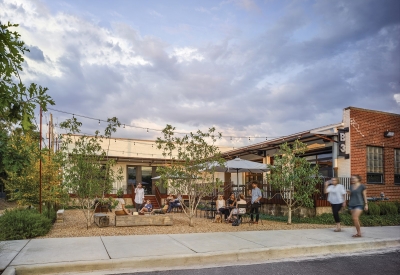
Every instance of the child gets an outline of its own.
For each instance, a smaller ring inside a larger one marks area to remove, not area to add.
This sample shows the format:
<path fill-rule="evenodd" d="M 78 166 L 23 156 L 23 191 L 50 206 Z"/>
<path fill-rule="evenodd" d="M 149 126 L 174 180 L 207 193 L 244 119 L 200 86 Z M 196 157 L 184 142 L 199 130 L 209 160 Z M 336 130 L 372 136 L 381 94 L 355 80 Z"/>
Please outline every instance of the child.
<path fill-rule="evenodd" d="M 152 205 L 150 201 L 151 200 L 147 200 L 145 206 L 141 209 L 139 213 L 144 214 L 146 212 L 150 213 L 152 210 Z"/>

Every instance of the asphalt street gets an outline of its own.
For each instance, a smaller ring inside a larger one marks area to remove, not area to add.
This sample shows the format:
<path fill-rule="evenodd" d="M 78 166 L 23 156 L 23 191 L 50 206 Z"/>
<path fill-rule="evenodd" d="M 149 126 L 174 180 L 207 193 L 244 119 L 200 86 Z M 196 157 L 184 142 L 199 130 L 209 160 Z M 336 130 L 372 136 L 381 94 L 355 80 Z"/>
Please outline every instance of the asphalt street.
<path fill-rule="evenodd" d="M 319 274 L 328 275 L 351 274 L 373 275 L 377 274 L 392 275 L 396 275 L 400 274 L 400 250 L 385 253 L 373 254 L 352 255 L 341 257 L 332 257 L 294 261 L 290 261 L 251 265 L 233 266 L 228 266 L 212 268 L 197 269 L 175 270 L 147 272 L 127 273 L 112 274 L 115 275 L 204 275 L 221 275 L 225 274 L 234 275 L 247 275 L 258 274 L 281 275 L 306 275 Z"/>

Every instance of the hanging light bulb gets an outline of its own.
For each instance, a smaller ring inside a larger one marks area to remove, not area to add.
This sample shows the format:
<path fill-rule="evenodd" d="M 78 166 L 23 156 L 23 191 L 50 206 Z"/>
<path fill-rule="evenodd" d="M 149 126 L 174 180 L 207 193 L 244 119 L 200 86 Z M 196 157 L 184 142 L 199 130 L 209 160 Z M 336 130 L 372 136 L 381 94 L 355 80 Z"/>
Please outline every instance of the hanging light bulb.
<path fill-rule="evenodd" d="M 249 136 L 249 140 L 250 142 L 250 138 Z"/>
<path fill-rule="evenodd" d="M 124 123 L 123 128 L 125 128 L 125 124 Z"/>
<path fill-rule="evenodd" d="M 74 113 L 73 115 L 73 120 L 74 118 Z"/>
<path fill-rule="evenodd" d="M 116 138 L 115 141 L 116 143 Z"/>
<path fill-rule="evenodd" d="M 267 136 L 265 139 L 267 140 Z"/>
<path fill-rule="evenodd" d="M 231 135 L 230 140 L 232 140 L 232 136 Z"/>
<path fill-rule="evenodd" d="M 100 124 L 100 119 L 98 122 L 99 126 Z"/>
<path fill-rule="evenodd" d="M 135 141 L 134 144 L 135 146 Z"/>
<path fill-rule="evenodd" d="M 149 129 L 147 127 L 147 132 L 149 132 Z"/>

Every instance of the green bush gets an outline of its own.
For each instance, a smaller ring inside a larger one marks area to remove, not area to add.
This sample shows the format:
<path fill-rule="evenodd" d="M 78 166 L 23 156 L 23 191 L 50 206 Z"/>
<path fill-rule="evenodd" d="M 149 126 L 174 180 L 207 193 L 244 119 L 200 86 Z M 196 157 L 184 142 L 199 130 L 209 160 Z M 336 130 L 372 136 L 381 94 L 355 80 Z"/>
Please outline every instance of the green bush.
<path fill-rule="evenodd" d="M 382 215 L 369 215 L 361 214 L 360 218 L 360 222 L 362 226 L 391 226 L 400 225 L 400 215 L 398 214 L 392 215 L 394 214 Z M 320 224 L 329 224 L 334 225 L 335 223 L 333 215 L 329 213 L 326 213 L 319 216 L 313 217 L 301 218 L 297 218 L 292 217 L 292 223 L 297 223 Z M 347 212 L 340 214 L 341 222 L 344 225 L 353 226 L 352 216 Z M 287 222 L 287 217 L 282 216 L 278 216 L 260 215 L 262 219 L 283 222 Z"/>
<path fill-rule="evenodd" d="M 368 204 L 368 214 L 371 215 L 375 215 L 379 216 L 381 211 L 380 205 L 376 203 L 372 203 L 372 202 Z"/>
<path fill-rule="evenodd" d="M 42 236 L 48 233 L 51 228 L 52 224 L 51 220 L 42 215 L 35 210 L 19 209 L 14 209 L 12 210 L 6 210 L 0 218 L 0 240 L 16 240 L 32 238 L 39 236 Z"/>
<path fill-rule="evenodd" d="M 56 220 L 57 216 L 56 208 L 55 210 L 52 206 L 51 208 L 50 206 L 50 208 L 44 207 L 42 211 L 42 215 L 43 215 L 49 219 L 50 221 L 54 222 Z"/>
<path fill-rule="evenodd" d="M 384 202 L 380 203 L 380 214 L 383 215 L 391 215 L 396 214 L 398 213 L 398 209 L 395 203 L 393 202 Z"/>
<path fill-rule="evenodd" d="M 400 201 L 395 201 L 397 202 L 394 202 L 397 207 L 398 212 L 400 215 Z"/>

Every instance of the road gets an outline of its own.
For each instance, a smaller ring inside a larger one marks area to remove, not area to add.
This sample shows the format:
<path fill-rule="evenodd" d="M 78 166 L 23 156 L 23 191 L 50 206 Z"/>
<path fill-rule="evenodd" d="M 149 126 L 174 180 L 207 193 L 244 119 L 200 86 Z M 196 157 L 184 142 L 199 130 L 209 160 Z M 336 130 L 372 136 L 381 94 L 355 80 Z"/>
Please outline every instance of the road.
<path fill-rule="evenodd" d="M 197 269 L 175 270 L 133 273 L 113 274 L 114 275 L 194 275 L 221 275 L 225 274 L 234 275 L 251 275 L 255 274 L 284 275 L 311 275 L 315 274 L 322 275 L 331 275 L 348 274 L 371 275 L 379 274 L 388 275 L 400 275 L 400 250 L 385 252 L 377 254 L 367 254 L 352 255 L 340 257 L 329 257 L 296 261 L 290 261 L 270 263 L 240 266 L 230 266 L 211 268 Z"/>

